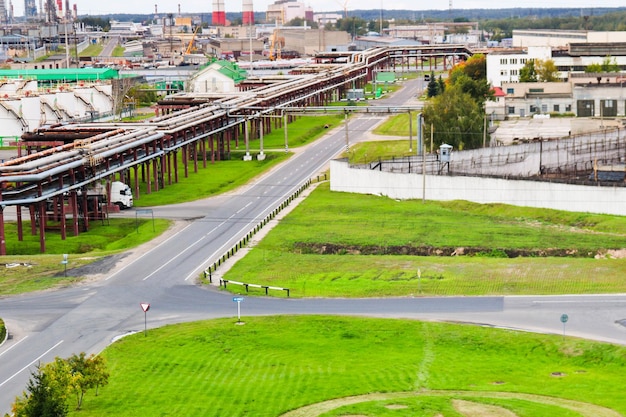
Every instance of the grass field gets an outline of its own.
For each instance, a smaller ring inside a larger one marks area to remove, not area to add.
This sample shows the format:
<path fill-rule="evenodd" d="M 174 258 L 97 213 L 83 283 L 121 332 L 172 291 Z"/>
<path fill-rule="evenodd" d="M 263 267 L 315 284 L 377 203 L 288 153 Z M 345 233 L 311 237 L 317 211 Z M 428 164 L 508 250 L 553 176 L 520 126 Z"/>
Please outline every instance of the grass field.
<path fill-rule="evenodd" d="M 346 297 L 432 295 L 603 293 L 625 292 L 626 260 L 609 256 L 595 257 L 611 249 L 624 248 L 626 233 L 626 218 L 492 204 L 477 204 L 459 201 L 447 202 L 396 201 L 383 197 L 330 192 L 328 184 L 321 184 L 307 199 L 302 202 L 241 260 L 225 274 L 224 279 L 290 288 L 292 297 Z M 447 254 L 447 256 L 417 256 L 408 254 L 415 250 Z M 238 286 L 228 286 L 232 292 L 246 291 Z M 455 251 L 464 256 L 448 256 Z"/>
<path fill-rule="evenodd" d="M 626 366 L 626 348 L 558 336 L 531 334 L 469 326 L 414 321 L 315 316 L 243 317 L 244 325 L 238 326 L 235 319 L 223 319 L 169 326 L 126 337 L 110 346 L 103 353 L 111 373 L 110 384 L 102 389 L 98 398 L 88 393 L 82 411 L 70 415 L 87 417 L 106 416 L 279 416 L 290 411 L 289 416 L 480 416 L 487 415 L 548 417 L 615 416 L 626 412 L 626 399 L 623 395 L 623 373 Z M 515 414 L 458 413 L 459 400 L 480 407 L 483 402 Z"/>
<path fill-rule="evenodd" d="M 39 254 L 39 236 L 30 234 L 30 222 L 24 222 L 24 240 L 18 243 L 15 223 L 6 223 L 6 240 L 7 250 L 11 255 L 2 257 L 0 267 L 4 268 L 0 276 L 0 295 L 17 294 L 75 283 L 83 278 L 74 271 L 80 267 L 147 242 L 164 232 L 170 225 L 169 221 L 156 218 L 153 226 L 152 221 L 143 219 L 138 221 L 130 217 L 129 219 L 111 219 L 106 223 L 95 221 L 91 223 L 89 234 L 84 232 L 75 237 L 68 231 L 66 240 L 62 240 L 58 231 L 47 233 L 46 245 L 48 250 L 46 254 Z M 68 273 L 62 263 L 62 254 L 69 254 L 67 267 Z"/>

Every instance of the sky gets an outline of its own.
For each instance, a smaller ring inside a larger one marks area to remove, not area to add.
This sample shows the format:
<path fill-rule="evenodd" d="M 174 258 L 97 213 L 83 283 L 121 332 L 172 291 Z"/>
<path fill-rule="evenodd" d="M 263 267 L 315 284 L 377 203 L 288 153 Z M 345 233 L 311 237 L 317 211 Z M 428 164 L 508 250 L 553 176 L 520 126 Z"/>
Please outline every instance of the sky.
<path fill-rule="evenodd" d="M 99 0 L 70 0 L 71 5 L 76 4 L 80 15 L 88 14 L 93 15 L 120 13 L 152 14 L 157 4 L 159 13 L 176 13 L 180 4 L 182 13 L 211 13 L 213 0 Z M 299 0 L 305 4 L 313 8 L 314 12 L 340 11 L 346 7 L 348 12 L 352 9 L 373 9 L 380 10 L 384 4 L 386 9 L 403 9 L 416 11 L 437 9 L 444 10 L 449 9 L 449 0 L 439 0 L 434 3 L 425 1 L 407 0 Z M 587 0 L 528 0 L 521 3 L 515 0 L 504 0 L 500 1 L 486 0 L 453 0 L 453 9 L 487 8 L 491 9 L 514 8 L 521 7 L 525 8 L 574 7 L 625 7 L 624 0 L 599 0 L 591 3 Z M 242 0 L 224 0 L 226 12 L 239 12 L 242 8 Z M 253 0 L 255 12 L 264 12 L 274 0 Z M 10 0 L 13 4 L 15 16 L 23 15 L 24 0 Z M 36 0 L 38 7 L 40 0 Z M 7 5 L 9 0 L 4 0 Z"/>

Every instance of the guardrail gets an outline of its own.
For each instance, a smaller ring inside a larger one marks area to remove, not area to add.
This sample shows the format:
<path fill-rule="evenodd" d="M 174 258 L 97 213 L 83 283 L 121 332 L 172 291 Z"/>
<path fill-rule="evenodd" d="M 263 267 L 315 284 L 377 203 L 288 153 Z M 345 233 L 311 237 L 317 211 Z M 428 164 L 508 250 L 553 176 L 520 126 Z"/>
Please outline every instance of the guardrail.
<path fill-rule="evenodd" d="M 217 269 L 240 249 L 244 247 L 255 234 L 285 208 L 307 188 L 312 184 L 310 179 L 299 188 L 270 213 L 266 216 L 258 223 L 240 240 L 216 261 L 211 264 L 208 268 L 204 270 L 204 277 L 209 280 L 210 283 L 213 283 L 212 275 Z M 283 290 L 286 291 L 289 297 L 291 291 L 287 288 L 265 286 L 258 284 L 243 283 L 236 281 L 220 279 L 220 286 L 224 285 L 225 288 L 227 283 L 237 284 L 246 286 L 246 292 L 248 287 L 261 288 L 266 288 L 266 295 L 269 289 Z M 319 180 L 319 175 L 317 179 Z"/>
<path fill-rule="evenodd" d="M 247 293 L 250 287 L 265 289 L 265 294 L 268 295 L 268 290 L 279 290 L 287 292 L 287 297 L 291 296 L 290 295 L 290 288 L 285 288 L 272 286 L 268 286 L 256 284 L 246 283 L 237 281 L 220 279 L 220 287 L 223 285 L 224 288 L 226 288 L 227 284 L 233 284 L 238 285 L 245 286 Z"/>

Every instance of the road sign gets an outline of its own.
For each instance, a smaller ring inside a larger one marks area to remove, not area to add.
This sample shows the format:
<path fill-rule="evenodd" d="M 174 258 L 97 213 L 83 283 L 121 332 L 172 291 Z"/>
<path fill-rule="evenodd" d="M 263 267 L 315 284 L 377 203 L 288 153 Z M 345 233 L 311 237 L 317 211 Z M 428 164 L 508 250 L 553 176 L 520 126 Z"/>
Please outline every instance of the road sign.
<path fill-rule="evenodd" d="M 237 302 L 237 311 L 238 323 L 241 323 L 240 316 L 240 309 L 241 303 L 244 299 L 244 297 L 233 297 L 233 301 L 236 302 Z"/>
<path fill-rule="evenodd" d="M 146 313 L 150 308 L 150 304 L 148 303 L 140 303 L 140 305 L 144 313 Z"/>
<path fill-rule="evenodd" d="M 568 320 L 568 315 L 566 314 L 562 314 L 560 318 L 560 321 L 565 324 Z"/>

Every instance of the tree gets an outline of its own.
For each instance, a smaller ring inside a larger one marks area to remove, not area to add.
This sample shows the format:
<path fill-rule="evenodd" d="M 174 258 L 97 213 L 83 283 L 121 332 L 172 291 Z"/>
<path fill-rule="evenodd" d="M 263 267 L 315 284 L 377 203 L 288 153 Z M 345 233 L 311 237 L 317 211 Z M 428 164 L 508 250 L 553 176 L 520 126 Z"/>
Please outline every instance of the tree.
<path fill-rule="evenodd" d="M 27 386 L 28 393 L 24 393 L 22 397 L 18 397 L 13 404 L 12 411 L 15 417 L 63 417 L 67 415 L 67 404 L 70 395 L 75 395 L 77 403 L 76 410 L 81 409 L 85 393 L 90 389 L 96 388 L 96 396 L 98 392 L 98 388 L 107 384 L 109 376 L 104 359 L 99 356 L 92 355 L 88 356 L 83 352 L 78 355 L 74 354 L 70 358 L 64 359 L 56 357 L 54 361 L 37 368 Z"/>
<path fill-rule="evenodd" d="M 440 94 L 440 93 L 437 82 L 435 79 L 434 72 L 431 72 L 431 73 L 428 84 L 427 85 L 427 95 L 429 98 L 434 97 Z"/>
<path fill-rule="evenodd" d="M 438 94 L 442 94 L 445 90 L 445 83 L 441 75 L 440 75 L 437 82 L 438 84 Z"/>
<path fill-rule="evenodd" d="M 468 94 L 462 91 L 459 86 L 452 85 L 447 87 L 441 95 L 433 98 L 423 111 L 425 124 L 432 124 L 435 132 L 435 147 L 445 143 L 453 146 L 457 149 L 470 149 L 482 146 L 482 135 L 484 113 L 482 107 Z"/>
<path fill-rule="evenodd" d="M 71 374 L 74 376 L 70 389 L 76 395 L 77 401 L 77 409 L 81 408 L 85 393 L 90 389 L 96 388 L 96 396 L 99 386 L 107 385 L 109 375 L 106 369 L 106 365 L 103 358 L 92 354 L 88 358 L 84 352 L 83 352 L 78 355 L 75 354 L 66 360 L 69 366 Z"/>
<path fill-rule="evenodd" d="M 535 61 L 531 59 L 526 61 L 525 66 L 520 69 L 519 82 L 537 82 L 537 74 L 535 68 Z"/>
<path fill-rule="evenodd" d="M 68 413 L 66 398 L 66 392 L 64 388 L 58 386 L 54 380 L 45 372 L 44 367 L 38 366 L 36 370 L 31 373 L 31 377 L 27 385 L 26 390 L 21 397 L 17 397 L 12 406 L 12 414 L 16 417 L 65 417 Z"/>
<path fill-rule="evenodd" d="M 538 60 L 535 66 L 538 81 L 545 82 L 556 82 L 560 81 L 558 74 L 558 69 L 554 61 L 550 59 L 546 60 Z"/>
<path fill-rule="evenodd" d="M 585 67 L 585 73 L 601 73 L 603 72 L 602 65 L 599 63 L 593 63 Z"/>
<path fill-rule="evenodd" d="M 601 73 L 620 72 L 620 68 L 617 63 L 616 58 L 611 59 L 611 56 L 606 56 L 601 64 L 597 63 L 593 63 L 589 65 L 585 68 L 585 73 Z"/>
<path fill-rule="evenodd" d="M 480 53 L 471 57 L 466 61 L 456 65 L 450 70 L 448 78 L 448 84 L 460 87 L 462 91 L 468 94 L 481 106 L 487 100 L 493 97 L 493 92 L 486 78 L 486 57 Z"/>

